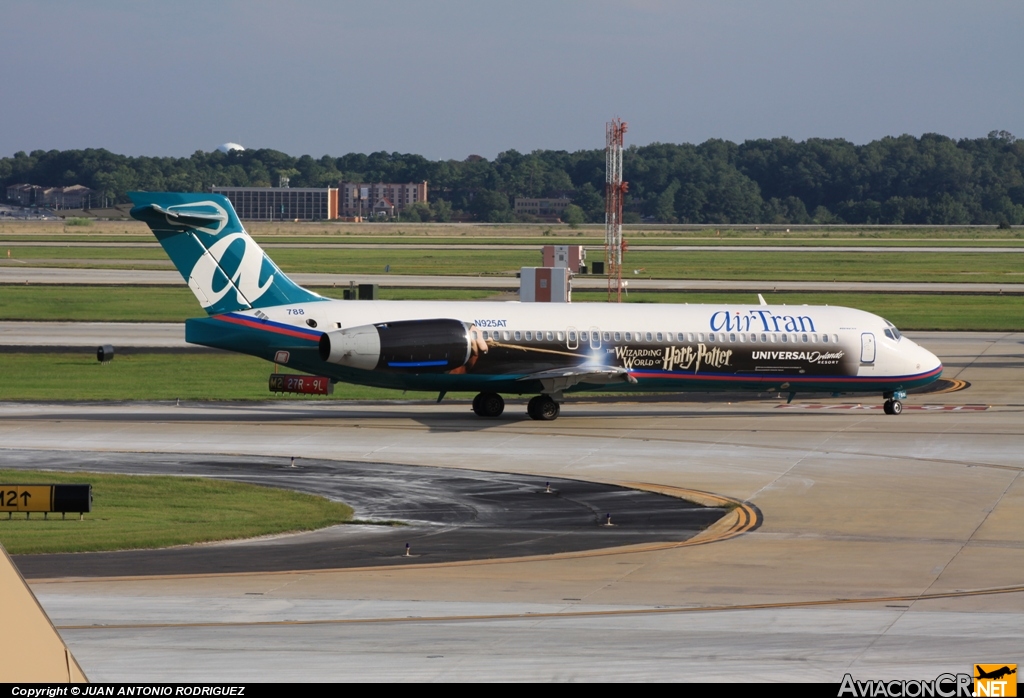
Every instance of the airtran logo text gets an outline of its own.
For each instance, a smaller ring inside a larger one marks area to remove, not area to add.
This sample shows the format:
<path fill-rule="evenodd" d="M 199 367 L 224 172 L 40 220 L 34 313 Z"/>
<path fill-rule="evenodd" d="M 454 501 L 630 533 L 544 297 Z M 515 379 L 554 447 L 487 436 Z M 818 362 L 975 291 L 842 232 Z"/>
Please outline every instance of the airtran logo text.
<path fill-rule="evenodd" d="M 233 287 L 237 288 L 237 300 L 240 305 L 249 305 L 262 296 L 270 287 L 275 276 L 271 274 L 261 286 L 259 280 L 262 269 L 264 256 L 262 251 L 245 232 L 229 234 L 215 242 L 199 259 L 191 271 L 191 278 L 205 294 L 208 300 L 203 307 L 212 306 L 222 299 Z M 228 252 L 234 246 L 231 257 L 237 257 L 239 263 L 233 273 L 223 269 L 221 264 Z M 230 285 L 218 278 L 218 271 L 231 281 Z M 215 279 L 224 286 L 219 290 L 214 290 Z M 240 244 L 241 254 L 237 253 Z"/>
<path fill-rule="evenodd" d="M 710 327 L 712 331 L 724 331 L 765 332 L 815 332 L 816 330 L 812 319 L 808 316 L 777 315 L 768 310 L 749 310 L 746 314 L 736 311 L 717 311 L 710 317 Z"/>

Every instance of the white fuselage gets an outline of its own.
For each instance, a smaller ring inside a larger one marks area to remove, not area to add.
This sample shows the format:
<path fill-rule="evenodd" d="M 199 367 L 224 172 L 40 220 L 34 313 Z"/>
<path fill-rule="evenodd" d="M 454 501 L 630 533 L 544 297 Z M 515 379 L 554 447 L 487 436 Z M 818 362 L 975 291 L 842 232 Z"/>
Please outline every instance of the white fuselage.
<path fill-rule="evenodd" d="M 690 356 L 707 368 L 726 369 L 742 356 L 753 365 L 745 368 L 799 374 L 822 367 L 813 364 L 844 365 L 843 375 L 880 379 L 921 376 L 942 368 L 938 357 L 901 335 L 881 317 L 859 310 L 836 306 L 555 303 L 408 301 L 329 301 L 262 308 L 258 311 L 239 311 L 238 315 L 262 316 L 276 323 L 326 332 L 404 321 L 450 318 L 464 322 L 473 338 L 491 344 L 535 348 L 539 351 L 593 352 L 614 355 L 631 370 L 675 370 Z"/>

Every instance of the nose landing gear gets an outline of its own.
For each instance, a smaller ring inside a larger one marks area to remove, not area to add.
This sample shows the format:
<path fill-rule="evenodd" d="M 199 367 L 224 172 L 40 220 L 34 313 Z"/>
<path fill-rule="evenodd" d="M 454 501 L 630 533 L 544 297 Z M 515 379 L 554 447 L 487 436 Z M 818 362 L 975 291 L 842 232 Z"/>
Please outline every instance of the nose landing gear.
<path fill-rule="evenodd" d="M 902 413 L 903 407 L 900 399 L 906 398 L 906 391 L 900 389 L 899 391 L 887 392 L 882 395 L 886 400 L 883 406 L 884 413 L 888 415 L 898 415 Z"/>

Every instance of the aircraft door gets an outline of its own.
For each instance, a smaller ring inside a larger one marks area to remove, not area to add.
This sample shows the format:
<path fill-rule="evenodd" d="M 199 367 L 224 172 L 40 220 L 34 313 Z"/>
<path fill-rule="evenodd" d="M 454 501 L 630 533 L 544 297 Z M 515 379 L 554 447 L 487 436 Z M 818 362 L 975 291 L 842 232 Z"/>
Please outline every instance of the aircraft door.
<path fill-rule="evenodd" d="M 572 350 L 576 350 L 579 345 L 579 336 L 575 327 L 571 326 L 567 328 L 566 337 L 567 344 L 566 345 L 567 349 Z"/>
<path fill-rule="evenodd" d="M 861 364 L 874 364 L 876 354 L 875 339 L 874 334 L 866 332 L 862 333 L 861 342 Z"/>
<path fill-rule="evenodd" d="M 595 327 L 590 327 L 590 347 L 595 350 L 600 349 L 601 345 L 601 334 L 599 328 Z"/>

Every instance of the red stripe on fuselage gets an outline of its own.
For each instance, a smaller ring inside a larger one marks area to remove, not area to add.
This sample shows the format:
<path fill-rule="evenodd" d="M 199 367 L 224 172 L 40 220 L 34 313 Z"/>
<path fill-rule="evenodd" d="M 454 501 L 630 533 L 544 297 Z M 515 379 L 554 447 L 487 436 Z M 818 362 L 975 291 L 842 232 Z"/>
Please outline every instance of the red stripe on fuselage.
<path fill-rule="evenodd" d="M 214 319 L 254 329 L 266 331 L 316 342 L 318 341 L 322 333 L 308 331 L 269 321 L 263 321 L 243 316 L 228 314 L 215 316 Z"/>

